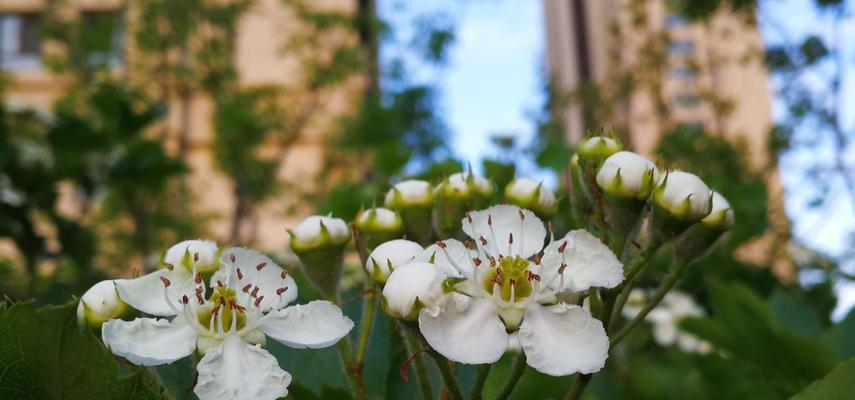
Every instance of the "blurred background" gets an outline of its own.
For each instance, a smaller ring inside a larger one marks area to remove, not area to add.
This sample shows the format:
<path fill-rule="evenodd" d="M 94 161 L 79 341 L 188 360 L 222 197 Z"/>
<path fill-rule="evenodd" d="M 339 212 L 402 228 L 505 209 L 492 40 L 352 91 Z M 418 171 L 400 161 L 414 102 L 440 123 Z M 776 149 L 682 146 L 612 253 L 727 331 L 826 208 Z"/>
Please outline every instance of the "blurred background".
<path fill-rule="evenodd" d="M 12 299 L 35 299 L 41 303 L 63 303 L 105 277 L 127 277 L 154 269 L 163 249 L 182 239 L 201 237 L 258 248 L 287 260 L 287 230 L 308 214 L 331 213 L 346 220 L 380 200 L 390 184 L 412 176 L 433 181 L 470 167 L 502 188 L 515 176 L 531 176 L 562 193 L 565 168 L 576 143 L 590 131 L 614 131 L 628 146 L 666 166 L 695 172 L 732 202 L 738 224 L 716 251 L 693 267 L 680 287 L 702 305 L 706 322 L 689 328 L 722 352 L 704 355 L 656 342 L 649 334 L 634 335 L 614 356 L 618 361 L 592 383 L 592 396 L 646 398 L 782 398 L 825 374 L 836 362 L 855 355 L 855 261 L 855 149 L 855 27 L 853 2 L 841 0 L 446 0 L 426 2 L 391 0 L 2 0 L 0 14 L 0 293 Z M 758 393 L 751 380 L 770 383 Z"/>

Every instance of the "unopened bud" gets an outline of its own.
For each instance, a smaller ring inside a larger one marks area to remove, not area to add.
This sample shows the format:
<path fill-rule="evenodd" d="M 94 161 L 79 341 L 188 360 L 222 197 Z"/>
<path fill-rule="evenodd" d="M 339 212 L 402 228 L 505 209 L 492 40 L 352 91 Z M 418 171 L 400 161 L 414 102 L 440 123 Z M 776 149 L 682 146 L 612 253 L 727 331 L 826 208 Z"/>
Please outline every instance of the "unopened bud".
<path fill-rule="evenodd" d="M 701 223 L 711 228 L 715 229 L 728 230 L 732 228 L 735 221 L 733 211 L 728 201 L 718 192 L 713 192 L 712 199 L 712 208 L 709 214 L 701 220 Z"/>
<path fill-rule="evenodd" d="M 200 273 L 209 274 L 215 272 L 219 267 L 219 263 L 220 251 L 215 242 L 207 240 L 186 240 L 172 246 L 164 254 L 161 264 L 162 268 L 172 269 L 180 266 L 190 271 L 194 270 Z"/>
<path fill-rule="evenodd" d="M 397 212 L 403 221 L 406 237 L 423 245 L 429 243 L 433 236 L 432 220 L 433 188 L 427 181 L 417 180 L 407 180 L 397 184 L 387 192 L 385 199 L 385 206 Z"/>
<path fill-rule="evenodd" d="M 485 208 L 488 204 L 494 193 L 493 185 L 488 179 L 475 175 L 471 171 L 466 173 L 456 173 L 439 183 L 434 190 L 434 203 L 433 224 L 441 237 L 453 237 L 462 235 L 461 221 L 467 211 Z"/>
<path fill-rule="evenodd" d="M 619 151 L 606 159 L 596 176 L 598 186 L 605 192 L 618 197 L 627 198 L 633 198 L 641 200 L 648 198 L 653 190 L 658 177 L 658 171 L 654 163 L 644 157 L 630 151 Z"/>
<path fill-rule="evenodd" d="M 103 323 L 110 319 L 125 318 L 132 316 L 136 311 L 120 299 L 113 280 L 105 280 L 97 283 L 83 294 L 80 299 L 77 309 L 77 316 L 79 324 L 88 326 L 93 329 L 99 329 Z"/>
<path fill-rule="evenodd" d="M 386 282 L 391 272 L 398 267 L 408 263 L 423 251 L 422 246 L 415 242 L 402 239 L 397 239 L 380 244 L 374 249 L 368 258 L 365 267 L 367 272 L 378 282 L 382 283 Z"/>
<path fill-rule="evenodd" d="M 505 196 L 509 203 L 516 205 L 522 208 L 528 209 L 533 211 L 542 218 L 550 218 L 556 211 L 556 199 L 552 190 L 533 180 L 525 178 L 517 178 L 510 182 L 505 190 Z"/>
<path fill-rule="evenodd" d="M 369 250 L 373 249 L 382 243 L 391 240 L 402 237 L 404 232 L 403 222 L 399 214 L 389 209 L 377 207 L 362 211 L 355 217 L 354 226 L 358 232 L 363 245 Z"/>
<path fill-rule="evenodd" d="M 707 216 L 711 209 L 711 192 L 707 185 L 696 175 L 677 170 L 666 173 L 660 180 L 654 191 L 654 200 L 656 204 L 666 210 L 672 216 L 678 219 L 691 222 L 698 221 Z"/>
<path fill-rule="evenodd" d="M 336 292 L 344 257 L 344 249 L 351 237 L 349 229 L 345 221 L 340 219 L 326 216 L 310 216 L 298 224 L 293 230 L 289 231 L 291 237 L 290 246 L 294 253 L 298 256 L 306 274 L 309 278 L 322 293 L 329 298 L 334 298 Z"/>
<path fill-rule="evenodd" d="M 593 160 L 598 165 L 610 156 L 624 149 L 623 146 L 618 140 L 608 137 L 602 136 L 592 136 L 581 141 L 578 146 L 577 153 L 581 159 Z"/>
<path fill-rule="evenodd" d="M 390 275 L 383 290 L 383 296 L 386 310 L 393 317 L 399 319 L 416 320 L 418 313 L 422 308 L 435 306 L 443 294 L 442 284 L 445 278 L 444 274 L 433 264 L 425 262 L 413 262 L 397 267 Z"/>
<path fill-rule="evenodd" d="M 715 191 L 712 196 L 712 210 L 709 215 L 693 225 L 684 232 L 675 242 L 676 254 L 681 258 L 687 260 L 697 259 L 705 255 L 711 250 L 722 235 L 733 227 L 734 221 L 733 212 L 729 203 L 723 196 Z"/>

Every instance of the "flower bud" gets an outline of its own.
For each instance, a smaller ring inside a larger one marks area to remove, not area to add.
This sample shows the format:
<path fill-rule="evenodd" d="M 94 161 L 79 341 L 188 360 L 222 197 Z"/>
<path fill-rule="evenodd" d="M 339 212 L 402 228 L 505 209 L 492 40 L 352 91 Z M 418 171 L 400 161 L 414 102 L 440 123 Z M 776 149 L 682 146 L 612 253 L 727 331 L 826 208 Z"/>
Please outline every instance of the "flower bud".
<path fill-rule="evenodd" d="M 418 313 L 422 308 L 435 306 L 443 294 L 442 284 L 445 278 L 444 274 L 433 264 L 425 262 L 412 262 L 395 268 L 390 275 L 383 289 L 384 304 L 387 311 L 392 317 L 399 319 L 414 320 L 418 317 Z"/>
<path fill-rule="evenodd" d="M 606 193 L 619 197 L 626 198 L 645 199 L 650 196 L 658 177 L 658 171 L 655 165 L 648 159 L 635 153 L 627 151 L 620 151 L 608 157 L 603 164 L 596 176 L 597 185 Z"/>
<path fill-rule="evenodd" d="M 395 212 L 389 209 L 377 207 L 362 211 L 355 217 L 354 226 L 359 235 L 362 244 L 367 250 L 371 250 L 383 243 L 403 236 L 404 231 L 403 222 L 400 216 Z"/>
<path fill-rule="evenodd" d="M 698 259 L 708 253 L 722 235 L 732 227 L 734 223 L 734 219 L 733 212 L 729 203 L 722 195 L 717 192 L 713 192 L 712 197 L 712 210 L 709 215 L 693 225 L 675 241 L 675 249 L 677 256 L 683 259 L 688 260 Z"/>
<path fill-rule="evenodd" d="M 220 252 L 218 246 L 213 241 L 199 239 L 195 240 L 185 240 L 170 247 L 164 255 L 161 264 L 161 268 L 182 266 L 189 271 L 194 270 L 203 274 L 210 274 L 216 271 L 219 267 Z"/>
<path fill-rule="evenodd" d="M 349 241 L 350 237 L 350 233 L 347 224 L 344 220 L 332 217 L 315 215 L 306 218 L 297 225 L 293 230 L 289 231 L 291 238 L 291 246 L 294 251 L 298 253 L 307 250 L 341 246 Z"/>
<path fill-rule="evenodd" d="M 458 236 L 462 235 L 461 222 L 467 211 L 485 208 L 489 202 L 494 192 L 492 184 L 488 179 L 475 175 L 471 171 L 467 173 L 454 173 L 434 188 L 434 209 L 433 218 L 434 225 L 441 237 Z"/>
<path fill-rule="evenodd" d="M 407 238 L 426 245 L 431 241 L 433 233 L 432 224 L 433 189 L 427 181 L 417 180 L 407 180 L 397 184 L 387 192 L 385 199 L 385 206 L 397 212 L 401 216 Z"/>
<path fill-rule="evenodd" d="M 85 325 L 93 329 L 99 329 L 103 323 L 110 319 L 125 318 L 132 317 L 136 311 L 120 299 L 113 280 L 105 280 L 97 283 L 83 294 L 78 304 L 77 311 L 78 322 L 81 326 Z"/>
<path fill-rule="evenodd" d="M 624 149 L 623 146 L 618 140 L 608 137 L 602 136 L 592 136 L 581 141 L 578 146 L 577 153 L 581 159 L 593 160 L 598 165 L 610 156 Z"/>
<path fill-rule="evenodd" d="M 390 274 L 394 269 L 411 261 L 424 250 L 417 242 L 401 239 L 397 239 L 380 244 L 374 249 L 368 258 L 365 266 L 366 270 L 377 282 L 382 283 L 386 282 Z"/>
<path fill-rule="evenodd" d="M 700 220 L 708 215 L 711 209 L 711 191 L 703 181 L 695 175 L 681 171 L 670 171 L 661 179 L 654 191 L 654 200 L 656 204 L 666 210 L 672 216 L 678 219 L 692 222 Z"/>
<path fill-rule="evenodd" d="M 525 178 L 518 178 L 510 182 L 505 189 L 505 196 L 509 203 L 534 211 L 540 217 L 546 219 L 552 216 L 556 211 L 556 199 L 552 190 L 533 180 Z"/>
<path fill-rule="evenodd" d="M 299 223 L 294 229 L 288 231 L 291 237 L 290 246 L 294 253 L 298 256 L 307 276 L 328 300 L 335 298 L 344 257 L 344 249 L 351 237 L 346 221 L 328 216 L 316 216 L 308 217 Z"/>

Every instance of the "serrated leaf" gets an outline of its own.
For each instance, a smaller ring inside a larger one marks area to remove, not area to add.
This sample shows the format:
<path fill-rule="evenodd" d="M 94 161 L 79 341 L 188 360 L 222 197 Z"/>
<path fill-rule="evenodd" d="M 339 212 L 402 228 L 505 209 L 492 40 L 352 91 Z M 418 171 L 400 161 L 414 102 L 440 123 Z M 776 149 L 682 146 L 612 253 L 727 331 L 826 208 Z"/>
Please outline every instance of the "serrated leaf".
<path fill-rule="evenodd" d="M 0 370 L 6 371 L 0 375 L 0 399 L 44 400 L 59 399 L 98 399 L 155 400 L 167 398 L 153 376 L 144 367 L 126 376 L 120 376 L 120 368 L 112 355 L 89 330 L 79 329 L 76 318 L 76 301 L 60 306 L 47 306 L 37 310 L 32 302 L 14 304 L 5 308 L 0 316 Z"/>
<path fill-rule="evenodd" d="M 812 383 L 803 390 L 791 398 L 791 400 L 812 400 L 843 399 L 850 398 L 855 392 L 855 380 L 851 379 L 855 376 L 855 357 L 841 363 L 823 378 Z"/>

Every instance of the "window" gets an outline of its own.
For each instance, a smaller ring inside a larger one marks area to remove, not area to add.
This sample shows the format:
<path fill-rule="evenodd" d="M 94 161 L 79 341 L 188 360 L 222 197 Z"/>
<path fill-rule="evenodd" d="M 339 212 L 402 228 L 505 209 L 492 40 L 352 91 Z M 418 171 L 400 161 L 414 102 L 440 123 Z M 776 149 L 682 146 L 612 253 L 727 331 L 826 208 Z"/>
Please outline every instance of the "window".
<path fill-rule="evenodd" d="M 80 13 L 81 35 L 81 41 L 89 55 L 89 61 L 95 64 L 106 64 L 116 66 L 123 64 L 123 55 L 125 36 L 124 21 L 122 13 L 114 11 L 84 11 Z"/>
<path fill-rule="evenodd" d="M 694 44 L 692 41 L 684 40 L 678 40 L 673 42 L 669 46 L 669 52 L 673 55 L 682 55 L 684 56 L 693 54 L 694 50 Z"/>
<path fill-rule="evenodd" d="M 0 66 L 5 69 L 15 71 L 37 69 L 41 67 L 41 61 L 40 18 L 39 13 L 0 13 Z"/>

